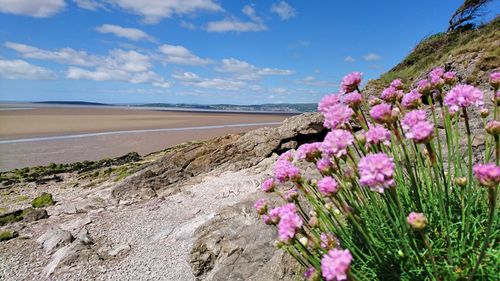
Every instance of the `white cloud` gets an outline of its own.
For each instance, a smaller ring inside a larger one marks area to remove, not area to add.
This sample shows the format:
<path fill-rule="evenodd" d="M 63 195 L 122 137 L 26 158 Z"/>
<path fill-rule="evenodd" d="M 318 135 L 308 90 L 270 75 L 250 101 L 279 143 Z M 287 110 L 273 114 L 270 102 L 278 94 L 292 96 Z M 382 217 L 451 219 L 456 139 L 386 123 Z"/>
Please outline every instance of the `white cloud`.
<path fill-rule="evenodd" d="M 363 57 L 364 60 L 367 61 L 375 61 L 380 60 L 383 58 L 379 55 L 374 53 L 370 53 L 364 56 Z"/>
<path fill-rule="evenodd" d="M 296 12 L 294 8 L 284 1 L 279 1 L 281 2 L 275 3 L 271 6 L 271 12 L 273 12 L 277 14 L 282 20 L 287 20 L 296 16 Z"/>
<path fill-rule="evenodd" d="M 188 65 L 198 65 L 196 66 L 207 65 L 213 62 L 208 59 L 204 59 L 194 55 L 191 51 L 184 47 L 179 45 L 173 45 L 165 44 L 161 46 L 160 45 L 159 50 L 162 55 L 165 55 L 161 59 L 167 63 L 173 64 Z"/>
<path fill-rule="evenodd" d="M 263 23 L 259 22 L 244 22 L 234 18 L 226 19 L 219 21 L 208 22 L 208 23 L 205 29 L 209 32 L 232 32 L 230 31 L 239 32 L 255 32 L 267 30 L 267 27 Z"/>
<path fill-rule="evenodd" d="M 96 0 L 73 0 L 77 5 L 80 8 L 94 11 L 100 9 L 106 9 L 105 5 L 104 4 L 99 2 Z"/>
<path fill-rule="evenodd" d="M 278 88 L 270 88 L 269 90 L 274 93 L 277 94 L 278 94 L 282 95 L 287 93 L 289 91 L 285 88 L 280 87 Z"/>
<path fill-rule="evenodd" d="M 344 61 L 347 62 L 352 63 L 356 61 L 355 58 L 352 57 L 352 56 L 348 56 L 344 58 Z"/>
<path fill-rule="evenodd" d="M 104 24 L 96 28 L 96 32 L 97 31 L 101 33 L 111 33 L 115 35 L 116 36 L 126 38 L 134 41 L 145 40 L 154 41 L 154 38 L 149 35 L 143 31 L 135 28 L 126 28 L 121 26 L 109 24 Z"/>
<path fill-rule="evenodd" d="M 65 0 L 0 0 L 0 12 L 13 14 L 29 16 L 39 18 L 43 18 L 50 17 L 54 15 L 63 10 L 66 6 Z"/>
<path fill-rule="evenodd" d="M 335 87 L 338 85 L 329 81 L 321 80 L 320 80 L 313 76 L 307 76 L 302 79 L 294 81 L 296 82 L 296 83 L 309 86 L 320 87 Z"/>
<path fill-rule="evenodd" d="M 196 28 L 197 27 L 193 24 L 189 22 L 184 21 L 183 19 L 180 23 L 180 26 L 186 29 L 191 30 L 195 30 Z"/>
<path fill-rule="evenodd" d="M 49 69 L 34 65 L 27 62 L 23 60 L 4 60 L 0 59 L 0 76 L 7 79 L 27 79 L 32 80 L 51 79 L 55 78 L 55 74 Z"/>
<path fill-rule="evenodd" d="M 252 6 L 248 5 L 246 5 L 242 8 L 242 12 L 249 17 L 252 21 L 257 22 L 262 22 L 262 19 L 258 16 L 257 15 L 255 10 Z"/>
<path fill-rule="evenodd" d="M 230 73 L 235 74 L 235 78 L 239 80 L 260 80 L 261 76 L 274 75 L 290 75 L 295 72 L 291 70 L 271 68 L 259 68 L 247 62 L 243 61 L 233 58 L 228 59 L 223 59 L 219 65 L 214 69 L 217 71 L 223 73 Z"/>
<path fill-rule="evenodd" d="M 239 90 L 246 86 L 246 83 L 241 81 L 235 81 L 226 79 L 218 78 L 200 78 L 197 74 L 190 72 L 185 72 L 181 73 L 176 73 L 172 74 L 172 78 L 181 81 L 183 85 L 196 87 L 201 88 L 213 89 L 222 90 Z"/>
<path fill-rule="evenodd" d="M 71 48 L 63 48 L 56 51 L 49 51 L 28 45 L 11 42 L 7 42 L 3 45 L 6 47 L 12 49 L 18 53 L 21 57 L 26 58 L 55 61 L 59 63 L 66 64 L 85 66 L 92 66 L 97 64 L 99 60 L 96 56 L 90 55 L 84 51 L 77 51 Z"/>
<path fill-rule="evenodd" d="M 212 0 L 161 0 L 108 0 L 108 1 L 117 6 L 132 13 L 142 16 L 145 23 L 152 24 L 157 23 L 164 18 L 171 18 L 174 14 L 181 15 L 188 15 L 200 11 L 206 11 L 213 12 L 222 11 L 221 6 Z"/>

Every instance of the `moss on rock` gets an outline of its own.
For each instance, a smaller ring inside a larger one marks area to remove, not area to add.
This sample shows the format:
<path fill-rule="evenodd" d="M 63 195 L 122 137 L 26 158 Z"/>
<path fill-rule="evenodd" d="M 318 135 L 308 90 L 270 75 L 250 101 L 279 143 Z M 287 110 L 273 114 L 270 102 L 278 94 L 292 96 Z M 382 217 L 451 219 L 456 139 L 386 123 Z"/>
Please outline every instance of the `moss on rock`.
<path fill-rule="evenodd" d="M 18 233 L 16 231 L 6 230 L 0 232 L 0 242 L 9 240 L 14 238 L 18 236 Z"/>
<path fill-rule="evenodd" d="M 49 193 L 42 193 L 42 195 L 32 200 L 31 205 L 35 208 L 41 208 L 41 207 L 53 205 L 55 203 L 51 194 Z"/>
<path fill-rule="evenodd" d="M 12 212 L 1 215 L 0 216 L 0 226 L 2 226 L 10 223 L 17 222 L 23 219 L 23 210 L 19 210 Z"/>

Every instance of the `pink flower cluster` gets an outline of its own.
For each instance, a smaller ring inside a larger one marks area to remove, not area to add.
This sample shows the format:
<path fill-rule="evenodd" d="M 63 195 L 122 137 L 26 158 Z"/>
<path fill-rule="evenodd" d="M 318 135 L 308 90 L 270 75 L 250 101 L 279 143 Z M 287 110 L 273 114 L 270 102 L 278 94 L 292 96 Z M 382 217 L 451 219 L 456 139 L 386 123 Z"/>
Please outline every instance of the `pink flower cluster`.
<path fill-rule="evenodd" d="M 361 159 L 358 164 L 358 168 L 360 176 L 360 183 L 365 186 L 368 186 L 371 190 L 383 193 L 385 189 L 394 186 L 395 182 L 393 178 L 394 174 L 395 165 L 393 159 L 387 155 L 383 153 L 378 153 L 374 154 L 369 154 Z"/>
<path fill-rule="evenodd" d="M 338 184 L 336 180 L 332 177 L 331 176 L 327 176 L 318 181 L 318 189 L 321 193 L 323 195 L 327 197 L 331 196 L 337 192 L 338 188 Z"/>
<path fill-rule="evenodd" d="M 397 79 L 393 80 L 390 84 L 390 88 L 391 87 L 397 90 L 402 90 L 403 88 L 403 83 L 401 79 Z"/>
<path fill-rule="evenodd" d="M 388 123 L 392 122 L 392 106 L 389 104 L 382 103 L 372 107 L 370 111 L 370 115 L 374 120 L 375 122 L 380 123 Z"/>
<path fill-rule="evenodd" d="M 343 101 L 344 103 L 352 108 L 356 108 L 358 106 L 362 103 L 363 99 L 362 95 L 357 91 L 355 91 L 344 95 Z"/>
<path fill-rule="evenodd" d="M 497 91 L 500 86 L 500 72 L 492 72 L 490 75 L 490 81 L 489 81 L 491 86 Z"/>
<path fill-rule="evenodd" d="M 321 157 L 321 153 L 320 149 L 322 144 L 321 142 L 315 142 L 313 143 L 307 143 L 300 146 L 297 150 L 297 159 L 301 160 L 305 160 L 311 162 L 312 162 L 317 158 Z"/>
<path fill-rule="evenodd" d="M 323 157 L 316 162 L 316 166 L 319 171 L 324 173 L 329 171 L 333 166 L 333 164 L 329 158 L 330 157 Z"/>
<path fill-rule="evenodd" d="M 415 230 L 422 230 L 426 227 L 427 221 L 427 219 L 423 213 L 411 212 L 407 217 L 407 221 L 411 228 Z"/>
<path fill-rule="evenodd" d="M 404 130 L 408 130 L 416 124 L 420 122 L 426 121 L 426 114 L 425 110 L 415 110 L 407 113 L 403 119 L 401 123 L 402 123 L 402 127 Z"/>
<path fill-rule="evenodd" d="M 431 84 L 428 80 L 424 79 L 417 82 L 417 91 L 425 95 L 429 94 L 432 90 L 432 88 L 433 88 Z"/>
<path fill-rule="evenodd" d="M 289 203 L 279 208 L 279 213 L 280 219 L 278 225 L 278 229 L 279 239 L 284 242 L 288 242 L 295 237 L 297 230 L 302 227 L 303 221 L 301 217 L 297 214 L 297 210 L 295 204 Z"/>
<path fill-rule="evenodd" d="M 300 169 L 295 166 L 289 161 L 285 159 L 277 159 L 279 160 L 275 163 L 274 168 L 275 177 L 278 181 L 282 183 L 287 181 L 290 180 L 295 180 L 299 178 L 300 176 Z"/>
<path fill-rule="evenodd" d="M 450 90 L 446 95 L 444 99 L 444 104 L 449 107 L 450 113 L 454 113 L 460 109 L 469 107 L 473 105 L 478 106 L 478 107 L 483 105 L 483 95 L 482 91 L 472 86 L 463 84 L 459 84 Z"/>
<path fill-rule="evenodd" d="M 349 93 L 355 91 L 358 87 L 361 82 L 362 78 L 362 73 L 358 72 L 353 72 L 343 77 L 341 84 L 341 90 L 345 93 Z"/>
<path fill-rule="evenodd" d="M 391 86 L 392 87 L 385 88 L 382 92 L 380 96 L 381 99 L 385 101 L 390 103 L 394 103 L 401 100 L 404 94 L 402 90 L 398 90 L 398 89 Z"/>
<path fill-rule="evenodd" d="M 349 250 L 331 249 L 328 253 L 324 255 L 321 261 L 321 267 L 322 275 L 326 281 L 338 281 L 347 280 L 348 276 L 348 272 L 350 265 L 352 261 L 352 256 Z"/>
<path fill-rule="evenodd" d="M 423 143 L 427 142 L 432 138 L 434 131 L 434 125 L 426 120 L 426 112 L 423 110 L 415 110 L 407 113 L 402 122 L 402 127 L 405 132 L 406 137 L 413 140 L 418 143 Z"/>
<path fill-rule="evenodd" d="M 438 88 L 436 87 L 440 87 L 445 84 L 443 77 L 443 76 L 445 72 L 444 68 L 440 67 L 438 67 L 434 69 L 429 73 L 429 79 L 432 86 Z"/>
<path fill-rule="evenodd" d="M 324 97 L 323 98 L 318 104 L 318 111 L 324 113 L 328 112 L 329 109 L 333 106 L 341 102 L 340 101 L 338 94 L 331 94 Z"/>
<path fill-rule="evenodd" d="M 496 165 L 493 163 L 490 163 L 486 164 L 477 164 L 473 167 L 473 171 L 474 175 L 480 183 L 481 185 L 489 187 L 493 187 L 497 186 L 500 181 L 500 167 Z"/>
<path fill-rule="evenodd" d="M 259 199 L 255 202 L 254 207 L 258 214 L 262 215 L 266 213 L 267 211 L 268 204 L 267 200 L 260 198 L 262 199 Z"/>
<path fill-rule="evenodd" d="M 408 109 L 413 109 L 418 108 L 421 104 L 422 103 L 421 99 L 422 95 L 416 90 L 411 90 L 410 92 L 404 95 L 401 104 L 402 106 Z"/>
<path fill-rule="evenodd" d="M 340 157 L 347 154 L 347 147 L 353 144 L 354 138 L 350 132 L 345 130 L 340 129 L 336 129 L 329 132 L 326 136 L 321 147 L 323 153 L 330 156 L 333 155 L 337 157 Z"/>
<path fill-rule="evenodd" d="M 273 178 L 269 178 L 265 180 L 264 180 L 261 185 L 261 190 L 265 192 L 271 192 L 273 191 L 275 186 Z"/>
<path fill-rule="evenodd" d="M 367 143 L 376 145 L 379 144 L 383 144 L 387 146 L 391 145 L 390 144 L 391 132 L 384 127 L 380 125 L 370 125 L 369 129 L 366 134 L 366 139 Z"/>
<path fill-rule="evenodd" d="M 329 109 L 324 115 L 325 120 L 324 121 L 324 127 L 331 129 L 335 129 L 340 128 L 347 124 L 351 119 L 354 112 L 351 108 L 343 104 L 339 103 L 332 106 Z"/>

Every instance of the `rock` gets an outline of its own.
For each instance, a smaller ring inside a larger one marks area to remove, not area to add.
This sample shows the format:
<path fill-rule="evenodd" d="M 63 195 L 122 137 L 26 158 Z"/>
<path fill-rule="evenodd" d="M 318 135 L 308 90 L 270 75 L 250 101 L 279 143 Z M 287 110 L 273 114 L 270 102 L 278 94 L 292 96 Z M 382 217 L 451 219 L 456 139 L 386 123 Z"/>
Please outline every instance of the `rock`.
<path fill-rule="evenodd" d="M 24 221 L 28 222 L 32 222 L 37 221 L 41 219 L 44 219 L 49 217 L 47 211 L 43 209 L 39 209 L 27 208 L 23 210 L 22 215 Z"/>
<path fill-rule="evenodd" d="M 47 278 L 55 271 L 59 268 L 65 267 L 69 267 L 73 266 L 78 263 L 87 263 L 93 256 L 92 250 L 85 245 L 78 239 L 72 243 L 65 246 L 56 251 L 52 256 L 52 258 L 48 265 L 44 267 L 42 274 Z"/>
<path fill-rule="evenodd" d="M 81 241 L 81 243 L 85 245 L 89 245 L 93 244 L 93 239 L 91 238 L 87 229 L 84 228 L 78 233 L 77 238 L 77 239 Z"/>
<path fill-rule="evenodd" d="M 92 219 L 88 216 L 86 216 L 82 218 L 77 218 L 59 225 L 59 226 L 61 229 L 69 231 L 73 233 L 78 233 L 84 226 L 89 224 L 92 223 Z"/>
<path fill-rule="evenodd" d="M 19 235 L 17 231 L 7 230 L 3 230 L 5 231 L 0 231 L 0 242 L 5 241 L 18 237 L 18 235 Z"/>
<path fill-rule="evenodd" d="M 144 198 L 150 198 L 156 195 L 158 190 L 162 189 L 162 195 L 167 196 L 179 191 L 178 184 L 194 176 L 217 169 L 231 170 L 236 171 L 253 166 L 274 153 L 280 153 L 286 150 L 294 148 L 304 143 L 322 140 L 327 132 L 323 127 L 323 116 L 318 113 L 305 113 L 285 120 L 281 126 L 274 128 L 261 128 L 242 134 L 232 134 L 212 139 L 208 141 L 181 145 L 174 148 L 163 157 L 146 168 L 131 176 L 113 188 L 113 196 L 117 198 L 135 197 Z"/>
<path fill-rule="evenodd" d="M 45 193 L 45 192 L 41 195 L 32 200 L 31 205 L 35 208 L 39 208 L 47 206 L 54 205 L 55 203 L 51 194 L 49 193 Z"/>
<path fill-rule="evenodd" d="M 121 244 L 115 245 L 112 249 L 108 251 L 108 255 L 111 256 L 117 256 L 122 254 L 126 254 L 129 250 L 130 252 L 131 246 L 127 243 L 123 243 Z"/>
<path fill-rule="evenodd" d="M 67 245 L 74 241 L 74 237 L 72 235 L 69 231 L 58 228 L 51 228 L 38 238 L 37 241 L 47 254 L 51 254 L 62 247 Z"/>
<path fill-rule="evenodd" d="M 189 260 L 194 274 L 198 280 L 222 281 L 249 280 L 260 281 L 275 280 L 294 280 L 293 270 L 295 263 L 289 256 L 272 246 L 276 237 L 276 230 L 260 222 L 252 207 L 257 196 L 253 195 L 246 201 L 224 209 L 212 219 L 195 231 L 196 239 L 191 251 Z"/>
<path fill-rule="evenodd" d="M 0 226 L 2 226 L 10 223 L 17 222 L 23 219 L 22 215 L 24 211 L 20 210 L 16 210 L 16 211 L 11 212 L 0 215 Z"/>

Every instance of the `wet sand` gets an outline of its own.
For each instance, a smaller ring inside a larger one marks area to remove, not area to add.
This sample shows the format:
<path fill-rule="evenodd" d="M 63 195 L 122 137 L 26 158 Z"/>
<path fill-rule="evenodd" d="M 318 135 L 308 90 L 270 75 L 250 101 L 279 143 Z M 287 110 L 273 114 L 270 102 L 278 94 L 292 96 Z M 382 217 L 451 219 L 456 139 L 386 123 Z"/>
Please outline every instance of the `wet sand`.
<path fill-rule="evenodd" d="M 108 157 L 116 157 L 135 150 L 142 155 L 161 150 L 187 141 L 198 140 L 203 140 L 229 133 L 243 132 L 265 126 L 274 126 L 291 115 L 234 113 L 194 112 L 167 111 L 140 109 L 85 107 L 37 107 L 30 109 L 23 108 L 18 110 L 0 110 L 0 171 L 29 166 L 43 165 L 51 163 L 66 163 L 87 160 L 96 160 Z M 235 127 L 212 127 L 211 126 L 231 125 Z"/>

